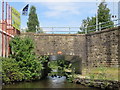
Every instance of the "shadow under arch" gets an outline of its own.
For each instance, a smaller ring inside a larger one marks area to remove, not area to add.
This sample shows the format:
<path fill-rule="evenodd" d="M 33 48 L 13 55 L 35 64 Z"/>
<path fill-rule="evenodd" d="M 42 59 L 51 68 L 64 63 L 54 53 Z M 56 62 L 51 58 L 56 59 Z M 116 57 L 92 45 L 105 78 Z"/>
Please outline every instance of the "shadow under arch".
<path fill-rule="evenodd" d="M 75 71 L 75 73 L 80 74 L 82 74 L 82 58 L 80 56 L 72 55 L 61 55 L 57 54 L 59 55 L 49 55 L 49 61 L 60 60 L 64 60 L 70 62 L 72 65 L 72 69 L 76 70 Z"/>

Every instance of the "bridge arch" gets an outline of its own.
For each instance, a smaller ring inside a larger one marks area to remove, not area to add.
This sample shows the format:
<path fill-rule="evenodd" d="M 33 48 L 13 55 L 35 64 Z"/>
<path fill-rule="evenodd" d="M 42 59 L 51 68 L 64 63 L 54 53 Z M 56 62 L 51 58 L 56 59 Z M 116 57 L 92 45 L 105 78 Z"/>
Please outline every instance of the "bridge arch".
<path fill-rule="evenodd" d="M 82 73 L 82 67 L 86 66 L 85 65 L 86 55 L 86 44 L 85 46 L 86 40 L 86 36 L 83 34 L 38 34 L 29 33 L 25 34 L 22 34 L 22 37 L 27 36 L 29 36 L 32 40 L 33 38 L 36 47 L 34 48 L 36 48 L 35 51 L 37 55 L 43 55 L 54 56 L 58 56 L 59 52 L 60 54 L 65 56 L 65 60 L 67 60 L 73 63 L 74 64 L 76 64 L 79 68 L 76 67 L 76 72 L 81 73 Z"/>
<path fill-rule="evenodd" d="M 117 67 L 119 66 L 120 48 L 119 50 L 120 44 L 120 38 L 119 40 L 120 32 L 120 27 L 116 27 L 114 28 L 108 29 L 96 32 L 93 32 L 89 34 L 41 34 L 27 33 L 21 34 L 21 37 L 28 36 L 32 39 L 34 40 L 35 46 L 35 53 L 38 55 L 57 55 L 60 50 L 62 53 L 62 55 L 69 56 L 79 56 L 81 63 L 82 68 L 82 72 L 83 74 L 83 69 L 87 67 L 88 68 L 104 66 L 107 67 Z"/>

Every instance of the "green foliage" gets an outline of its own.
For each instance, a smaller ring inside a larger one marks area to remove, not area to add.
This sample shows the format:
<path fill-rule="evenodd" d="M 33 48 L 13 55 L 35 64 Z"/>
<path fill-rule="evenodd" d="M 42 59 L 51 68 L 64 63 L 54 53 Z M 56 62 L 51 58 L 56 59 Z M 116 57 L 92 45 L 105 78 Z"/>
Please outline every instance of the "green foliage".
<path fill-rule="evenodd" d="M 102 67 L 102 66 L 98 68 L 97 71 L 97 72 L 92 73 L 94 72 L 89 73 L 89 76 L 91 80 L 97 79 L 102 80 L 106 80 L 106 74 L 107 68 L 106 67 Z"/>
<path fill-rule="evenodd" d="M 41 56 L 37 58 L 39 58 L 39 62 L 40 60 L 42 64 L 46 62 L 48 62 L 48 56 Z"/>
<path fill-rule="evenodd" d="M 68 75 L 67 78 L 68 82 L 72 83 L 74 79 L 74 76 L 72 75 Z"/>
<path fill-rule="evenodd" d="M 86 29 L 84 29 L 88 26 L 88 22 L 90 22 L 90 18 L 88 16 L 87 19 L 83 19 L 80 29 L 80 31 L 81 29 L 84 34 L 85 32 Z M 79 33 L 81 34 L 82 33 L 78 32 Z"/>
<path fill-rule="evenodd" d="M 50 61 L 48 65 L 49 65 L 49 69 L 50 67 L 52 71 L 51 72 L 49 75 L 52 76 L 56 75 L 59 76 L 66 76 L 67 78 L 68 83 L 69 82 L 73 82 L 74 78 L 76 77 L 75 74 L 75 68 L 72 68 L 72 67 L 71 63 L 67 61 L 62 59 L 59 59 L 55 61 Z M 68 69 L 72 71 L 73 72 L 67 72 L 66 69 L 68 70 Z"/>
<path fill-rule="evenodd" d="M 91 84 L 93 84 L 95 78 L 95 74 L 91 73 L 90 75 L 89 73 L 90 78 L 91 82 L 90 80 Z"/>
<path fill-rule="evenodd" d="M 50 74 L 48 75 L 53 76 L 55 75 L 60 76 L 66 76 L 67 78 L 68 83 L 69 82 L 73 82 L 73 81 L 75 77 L 75 69 L 73 69 L 71 73 L 69 73 L 64 70 L 69 69 L 71 70 L 72 69 L 71 64 L 67 61 L 60 59 L 56 60 L 58 61 L 53 61 L 49 62 L 49 68 L 53 69 L 52 70 Z M 55 70 L 56 70 L 56 71 L 55 72 Z"/>
<path fill-rule="evenodd" d="M 8 83 L 10 83 L 12 81 L 21 81 L 23 78 L 23 74 L 19 71 L 19 67 L 18 64 L 15 59 L 9 58 L 0 58 L 1 61 L 2 59 L 2 76 L 3 82 Z"/>
<path fill-rule="evenodd" d="M 22 39 L 19 37 L 15 37 L 10 43 L 12 54 L 11 52 L 11 56 L 13 59 L 14 57 L 16 61 L 20 61 L 24 59 L 25 58 L 35 58 L 35 55 L 31 52 L 33 52 L 34 46 L 32 40 L 28 38 L 24 38 Z"/>
<path fill-rule="evenodd" d="M 57 69 L 58 67 L 57 61 L 50 61 L 48 64 L 49 68 L 53 69 Z"/>
<path fill-rule="evenodd" d="M 66 73 L 68 82 L 73 82 L 73 81 L 75 78 L 75 69 L 73 69 L 71 73 L 71 75 L 70 75 Z"/>
<path fill-rule="evenodd" d="M 69 64 L 68 65 L 67 61 L 59 59 L 55 61 L 50 61 L 48 65 L 49 65 L 49 69 L 50 67 L 52 71 L 51 72 L 49 75 L 55 75 L 62 76 L 66 75 L 65 69 L 68 68 Z"/>
<path fill-rule="evenodd" d="M 105 67 L 100 67 L 99 70 L 98 79 L 103 80 L 107 79 L 106 78 L 106 74 L 107 68 Z"/>
<path fill-rule="evenodd" d="M 11 57 L 15 59 L 17 61 L 19 68 L 20 72 L 24 74 L 24 80 L 28 80 L 39 79 L 40 77 L 41 72 L 40 74 L 40 72 L 42 69 L 42 61 L 40 60 L 41 58 L 40 59 L 36 58 L 36 57 L 33 51 L 34 49 L 34 45 L 32 41 L 32 40 L 27 37 L 24 38 L 16 37 L 10 42 L 11 50 L 12 50 Z"/>
<path fill-rule="evenodd" d="M 8 83 L 14 81 L 28 81 L 33 80 L 40 79 L 42 74 L 41 73 L 42 69 L 43 71 L 43 63 L 46 62 L 47 62 L 47 56 L 36 57 L 36 55 L 34 53 L 34 45 L 31 39 L 27 37 L 23 38 L 17 37 L 15 37 L 11 40 L 10 45 L 11 49 L 11 53 L 9 57 L 10 58 L 2 58 L 2 62 L 3 82 Z"/>
<path fill-rule="evenodd" d="M 107 4 L 105 2 L 101 2 L 98 7 L 98 23 L 102 23 L 107 22 L 109 23 L 103 24 L 100 26 L 105 28 L 101 28 L 104 29 L 109 28 L 105 26 L 113 25 L 115 24 L 111 21 L 111 17 L 110 10 L 111 9 L 107 8 Z M 86 27 L 88 32 L 93 32 L 89 30 L 95 30 L 96 28 L 95 24 L 96 26 L 96 16 L 94 17 L 87 17 L 87 19 L 84 19 L 82 22 L 81 27 L 80 25 L 80 30 L 84 33 L 85 33 L 85 29 Z M 80 33 L 81 35 L 81 32 L 77 32 Z M 93 27 L 90 27 L 91 26 Z"/>
<path fill-rule="evenodd" d="M 108 80 L 106 78 L 108 77 L 106 75 L 107 67 L 104 67 L 102 66 L 97 69 L 98 73 L 89 73 L 90 81 L 90 86 L 93 85 L 94 85 L 95 80 L 94 82 L 95 79 L 99 80 L 103 80 L 105 82 L 102 82 L 101 87 L 102 88 L 104 89 L 105 88 L 109 85 L 111 84 L 107 81 L 104 80 Z M 107 72 L 107 74 L 108 74 L 108 73 Z"/>
<path fill-rule="evenodd" d="M 36 12 L 36 7 L 35 6 L 31 6 L 28 20 L 27 24 L 28 28 L 28 31 L 26 32 L 35 32 L 36 30 L 36 26 L 39 27 L 39 23 L 38 18 Z"/>
<path fill-rule="evenodd" d="M 100 26 L 103 27 L 110 25 L 114 25 L 115 24 L 111 21 L 111 17 L 110 10 L 111 9 L 107 8 L 107 4 L 105 2 L 101 2 L 98 7 L 98 21 L 101 23 L 108 21 L 110 22 L 102 25 Z M 107 28 L 102 28 L 105 29 Z"/>

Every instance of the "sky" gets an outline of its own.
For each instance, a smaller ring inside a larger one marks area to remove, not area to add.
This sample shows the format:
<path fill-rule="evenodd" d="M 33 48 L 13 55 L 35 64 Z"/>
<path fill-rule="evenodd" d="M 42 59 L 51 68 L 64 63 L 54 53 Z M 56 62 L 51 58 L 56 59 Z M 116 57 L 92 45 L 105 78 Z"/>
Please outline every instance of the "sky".
<path fill-rule="evenodd" d="M 33 4 L 36 8 L 36 12 L 38 16 L 39 22 L 41 27 L 80 27 L 81 24 L 83 19 L 87 19 L 85 18 L 90 17 L 95 16 L 95 15 L 97 8 L 97 7 L 96 0 L 94 1 L 85 1 L 81 0 L 83 1 L 76 0 L 72 1 L 73 0 L 68 0 L 65 2 L 62 0 L 57 1 L 59 0 L 54 1 L 56 0 L 46 0 L 42 1 L 38 0 L 34 0 L 34 2 L 29 0 L 18 0 L 18 2 L 15 1 L 17 0 L 7 0 L 10 5 L 15 8 L 22 14 L 22 9 L 23 9 L 25 5 L 29 4 L 31 7 Z M 112 2 L 106 1 L 108 5 L 107 7 L 112 11 L 109 13 L 113 14 L 113 12 L 116 16 L 117 15 L 117 11 L 118 5 L 115 1 L 114 3 Z M 21 15 L 21 28 L 26 28 L 27 26 L 28 16 L 25 16 Z M 99 4 L 101 0 L 100 0 L 98 2 L 97 0 L 98 4 Z M 0 6 L 1 8 L 1 4 L 0 2 Z M 0 11 L 1 13 L 1 9 L 0 7 Z M 1 16 L 0 14 L 0 18 L 1 20 Z M 30 11 L 30 6 L 29 8 Z M 113 7 L 114 5 L 114 9 Z"/>

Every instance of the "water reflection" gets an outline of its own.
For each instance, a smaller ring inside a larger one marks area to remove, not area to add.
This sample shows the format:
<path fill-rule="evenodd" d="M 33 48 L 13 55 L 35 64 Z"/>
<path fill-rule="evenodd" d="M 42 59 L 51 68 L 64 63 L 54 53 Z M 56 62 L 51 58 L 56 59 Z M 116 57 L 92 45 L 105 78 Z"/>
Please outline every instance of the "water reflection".
<path fill-rule="evenodd" d="M 70 83 L 66 81 L 66 77 L 64 76 L 60 77 L 62 78 L 55 77 L 53 78 L 49 76 L 49 77 L 46 78 L 46 79 L 38 81 L 28 82 L 22 82 L 11 85 L 7 85 L 2 87 L 5 88 L 89 88 L 84 86 L 83 86 L 79 84 Z M 95 90 L 97 90 L 96 88 Z"/>

